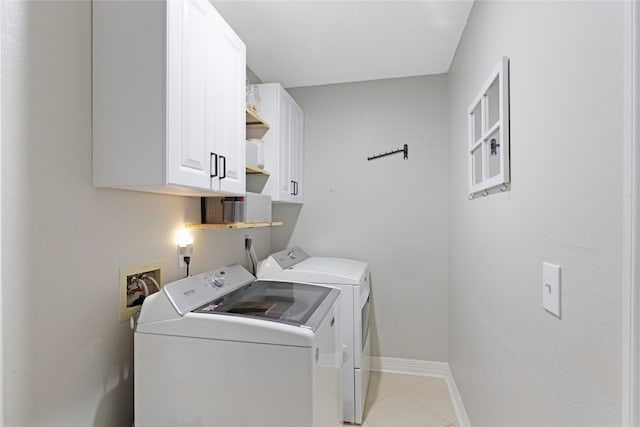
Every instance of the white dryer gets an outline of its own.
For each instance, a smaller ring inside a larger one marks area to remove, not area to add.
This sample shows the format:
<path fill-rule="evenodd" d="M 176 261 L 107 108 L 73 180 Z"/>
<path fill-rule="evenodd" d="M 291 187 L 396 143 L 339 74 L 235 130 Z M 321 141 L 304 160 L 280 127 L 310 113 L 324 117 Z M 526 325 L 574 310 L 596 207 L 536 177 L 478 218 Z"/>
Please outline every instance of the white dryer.
<path fill-rule="evenodd" d="M 370 309 L 370 273 L 368 263 L 348 259 L 310 256 L 297 246 L 273 254 L 261 262 L 257 271 L 257 278 L 309 283 L 339 288 L 342 293 L 341 299 L 342 343 L 345 349 L 344 362 L 342 370 L 343 421 L 361 425 L 369 380 L 370 362 L 369 317 Z"/>
<path fill-rule="evenodd" d="M 337 427 L 342 425 L 340 370 L 342 352 L 338 330 L 340 292 L 333 288 L 277 281 L 258 281 L 240 265 L 232 265 L 167 284 L 163 290 L 145 299 L 136 328 L 134 339 L 135 386 L 135 427 L 184 426 Z"/>

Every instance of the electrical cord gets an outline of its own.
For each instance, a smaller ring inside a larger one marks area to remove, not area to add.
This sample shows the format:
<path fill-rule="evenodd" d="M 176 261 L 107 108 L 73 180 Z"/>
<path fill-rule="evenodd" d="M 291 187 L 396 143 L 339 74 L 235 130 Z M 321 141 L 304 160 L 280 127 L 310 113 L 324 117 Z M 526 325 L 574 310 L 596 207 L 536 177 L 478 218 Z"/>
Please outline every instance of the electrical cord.
<path fill-rule="evenodd" d="M 253 246 L 252 244 L 249 251 L 249 255 L 252 263 L 253 274 L 257 277 L 257 269 L 258 263 L 256 254 Z"/>
<path fill-rule="evenodd" d="M 190 256 L 184 256 L 183 259 L 186 265 L 186 277 L 189 277 L 189 270 L 190 260 Z"/>
<path fill-rule="evenodd" d="M 256 256 L 254 248 L 253 249 L 252 239 L 248 237 L 245 237 L 245 249 L 249 257 L 250 263 L 251 261 L 252 272 L 254 276 L 257 276 L 257 256 Z"/>

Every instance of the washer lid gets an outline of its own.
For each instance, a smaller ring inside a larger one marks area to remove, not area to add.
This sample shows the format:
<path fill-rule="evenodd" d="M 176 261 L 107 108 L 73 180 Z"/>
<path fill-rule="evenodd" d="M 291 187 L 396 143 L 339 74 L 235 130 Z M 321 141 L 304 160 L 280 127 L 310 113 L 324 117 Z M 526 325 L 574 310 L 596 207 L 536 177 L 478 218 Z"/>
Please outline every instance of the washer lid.
<path fill-rule="evenodd" d="M 289 324 L 295 326 L 302 326 L 315 331 L 329 312 L 341 293 L 337 290 L 327 287 L 297 283 L 273 281 L 257 281 L 226 296 L 221 300 L 213 301 L 194 311 L 198 313 L 206 313 L 218 315 L 224 314 L 252 318 Z"/>
<path fill-rule="evenodd" d="M 320 257 L 309 257 L 302 261 L 295 264 L 284 270 L 278 269 L 274 269 L 269 263 L 265 263 L 264 267 L 258 273 L 258 277 L 263 278 L 267 278 L 324 284 L 347 284 L 358 285 L 362 283 L 368 272 L 368 264 L 364 262 L 353 260 L 340 258 Z"/>

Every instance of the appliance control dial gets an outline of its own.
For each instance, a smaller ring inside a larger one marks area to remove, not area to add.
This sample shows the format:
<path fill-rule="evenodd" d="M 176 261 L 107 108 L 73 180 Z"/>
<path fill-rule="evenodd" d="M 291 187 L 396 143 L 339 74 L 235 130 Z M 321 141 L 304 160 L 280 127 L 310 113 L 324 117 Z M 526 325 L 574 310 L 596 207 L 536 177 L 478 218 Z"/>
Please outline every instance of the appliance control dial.
<path fill-rule="evenodd" d="M 295 251 L 292 250 L 288 252 L 287 256 L 291 259 L 296 259 L 296 255 Z"/>
<path fill-rule="evenodd" d="M 211 280 L 213 285 L 220 287 L 224 286 L 225 282 L 225 276 L 221 274 L 214 274 Z"/>

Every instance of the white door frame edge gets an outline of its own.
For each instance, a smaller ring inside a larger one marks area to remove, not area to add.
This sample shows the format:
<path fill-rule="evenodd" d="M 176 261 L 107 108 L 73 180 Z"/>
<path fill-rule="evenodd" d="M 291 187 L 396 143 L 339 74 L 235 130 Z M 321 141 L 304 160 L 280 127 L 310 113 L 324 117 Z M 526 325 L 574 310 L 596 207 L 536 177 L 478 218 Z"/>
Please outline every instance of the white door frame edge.
<path fill-rule="evenodd" d="M 624 98 L 623 127 L 623 239 L 622 329 L 622 425 L 626 427 L 640 426 L 640 381 L 639 377 L 640 369 L 639 335 L 640 329 L 638 322 L 640 314 L 640 189 L 639 183 L 640 165 L 640 121 L 638 117 L 640 113 L 640 41 L 640 4 L 636 1 L 624 2 L 624 71 L 623 84 Z"/>

